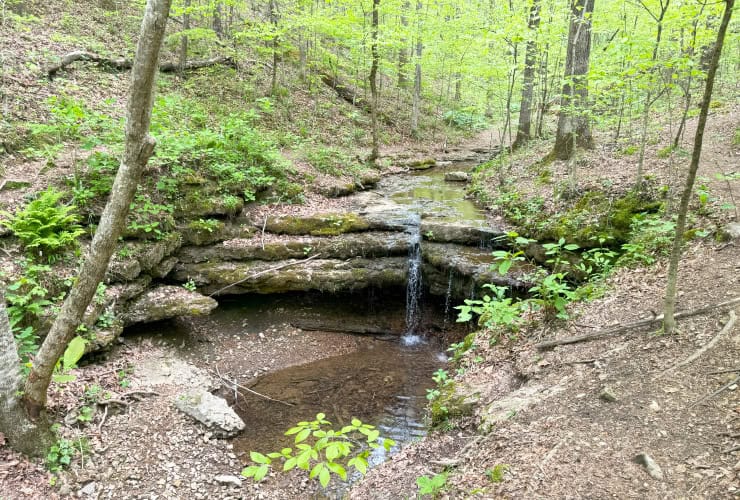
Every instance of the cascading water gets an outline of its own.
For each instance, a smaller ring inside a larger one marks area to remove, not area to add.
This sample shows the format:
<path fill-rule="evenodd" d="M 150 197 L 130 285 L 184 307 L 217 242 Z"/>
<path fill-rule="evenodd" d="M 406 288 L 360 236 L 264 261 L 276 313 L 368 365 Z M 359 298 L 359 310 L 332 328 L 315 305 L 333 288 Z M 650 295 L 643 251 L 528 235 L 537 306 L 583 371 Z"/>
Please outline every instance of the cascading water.
<path fill-rule="evenodd" d="M 422 342 L 422 336 L 418 334 L 418 329 L 420 322 L 420 302 L 422 291 L 422 269 L 420 217 L 416 216 L 408 223 L 409 240 L 410 246 L 408 264 L 408 273 L 406 299 L 406 331 L 402 339 L 402 343 L 408 346 L 417 344 Z"/>
<path fill-rule="evenodd" d="M 452 291 L 454 275 L 454 271 L 451 267 L 449 271 L 448 284 L 445 299 L 445 303 L 443 325 L 443 329 L 446 330 L 447 328 L 452 306 Z"/>

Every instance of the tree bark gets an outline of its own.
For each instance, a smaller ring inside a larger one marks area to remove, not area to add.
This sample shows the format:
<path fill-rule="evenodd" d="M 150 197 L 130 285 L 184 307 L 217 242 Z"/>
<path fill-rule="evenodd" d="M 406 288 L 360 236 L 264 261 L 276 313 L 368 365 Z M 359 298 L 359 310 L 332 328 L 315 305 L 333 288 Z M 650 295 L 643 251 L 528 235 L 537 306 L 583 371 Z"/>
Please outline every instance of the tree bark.
<path fill-rule="evenodd" d="M 406 13 L 410 8 L 410 4 L 409 0 L 406 0 L 403 4 L 400 18 L 401 30 L 402 30 L 401 43 L 398 54 L 398 80 L 397 84 L 399 88 L 406 88 L 408 81 L 406 73 L 406 66 L 408 63 L 408 41 L 406 36 L 408 25 L 408 20 Z"/>
<path fill-rule="evenodd" d="M 529 38 L 526 44 L 525 63 L 523 75 L 520 110 L 517 132 L 512 148 L 515 149 L 525 144 L 531 137 L 532 106 L 534 95 L 534 83 L 536 70 L 537 48 L 536 34 L 540 23 L 540 0 L 533 0 L 529 16 L 528 24 Z"/>
<path fill-rule="evenodd" d="M 700 161 L 703 138 L 709 110 L 715 78 L 719 64 L 723 44 L 734 6 L 734 0 L 725 0 L 725 9 L 717 36 L 707 74 L 704 93 L 700 109 L 689 170 L 682 195 L 679 208 L 675 235 L 669 265 L 664 306 L 664 333 L 669 334 L 673 333 L 675 329 L 675 314 L 677 279 L 679 263 L 683 244 L 689 203 L 693 192 L 693 188 Z"/>
<path fill-rule="evenodd" d="M 591 23 L 595 0 L 573 0 L 571 6 L 571 14 L 565 72 L 565 81 L 562 91 L 561 102 L 556 139 L 553 154 L 558 159 L 569 159 L 575 151 L 575 145 L 590 149 L 593 145 L 593 141 L 590 128 L 590 121 L 586 113 L 588 105 L 588 82 L 587 77 L 589 66 L 591 43 Z"/>
<path fill-rule="evenodd" d="M 181 42 L 179 56 L 179 71 L 183 72 L 187 62 L 188 46 L 188 36 L 187 34 L 181 37 Z M 190 28 L 190 18 L 189 9 L 191 4 L 191 0 L 185 0 L 184 6 L 183 19 L 183 31 L 187 32 Z"/>
<path fill-rule="evenodd" d="M 379 157 L 379 140 L 378 117 L 378 103 L 377 75 L 379 64 L 378 37 L 379 13 L 379 8 L 380 0 L 373 0 L 371 35 L 371 55 L 372 61 L 369 76 L 369 81 L 371 93 L 371 115 L 372 137 L 372 150 L 369 159 L 371 163 L 376 161 Z"/>
<path fill-rule="evenodd" d="M 103 279 L 118 238 L 124 227 L 130 204 L 136 191 L 144 168 L 153 152 L 155 141 L 148 133 L 151 119 L 154 85 L 158 67 L 158 58 L 164 36 L 171 0 L 148 0 L 143 20 L 134 63 L 127 107 L 125 153 L 116 175 L 109 199 L 104 210 L 88 253 L 81 267 L 79 274 L 34 361 L 34 365 L 25 383 L 24 402 L 29 415 L 33 419 L 38 418 L 46 405 L 47 391 L 55 365 L 64 352 L 82 320 L 85 311 L 94 295 L 98 285 Z"/>
<path fill-rule="evenodd" d="M 4 434 L 11 448 L 30 456 L 43 456 L 53 441 L 53 435 L 47 422 L 43 420 L 34 422 L 29 419 L 23 406 L 21 399 L 18 395 L 23 385 L 20 362 L 13 333 L 8 319 L 5 298 L 0 290 L 0 432 Z"/>
<path fill-rule="evenodd" d="M 275 96 L 277 89 L 277 81 L 279 57 L 278 52 L 279 44 L 279 40 L 277 32 L 278 30 L 278 21 L 277 4 L 276 0 L 269 0 L 269 16 L 274 32 L 272 42 L 272 65 L 271 86 L 270 95 Z"/>
<path fill-rule="evenodd" d="M 417 136 L 419 131 L 419 118 L 421 102 L 422 71 L 421 64 L 421 60 L 423 47 L 421 29 L 421 15 L 422 5 L 421 1 L 417 1 L 416 9 L 417 15 L 417 28 L 415 52 L 415 62 L 414 85 L 412 101 L 411 128 L 412 135 Z"/>

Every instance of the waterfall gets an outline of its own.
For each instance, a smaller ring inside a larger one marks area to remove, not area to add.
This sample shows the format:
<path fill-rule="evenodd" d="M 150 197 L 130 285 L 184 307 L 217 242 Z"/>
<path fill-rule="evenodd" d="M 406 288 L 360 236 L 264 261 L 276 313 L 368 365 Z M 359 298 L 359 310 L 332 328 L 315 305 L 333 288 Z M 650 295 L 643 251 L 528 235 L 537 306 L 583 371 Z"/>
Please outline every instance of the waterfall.
<path fill-rule="evenodd" d="M 448 284 L 445 299 L 444 315 L 443 324 L 443 330 L 446 331 L 448 324 L 452 306 L 452 292 L 454 275 L 454 271 L 452 267 L 450 267 L 449 272 Z"/>
<path fill-rule="evenodd" d="M 420 300 L 422 293 L 422 267 L 421 244 L 420 217 L 417 216 L 409 222 L 408 231 L 410 235 L 409 240 L 410 245 L 408 263 L 408 272 L 406 298 L 406 331 L 402 339 L 403 345 L 414 345 L 422 342 L 422 336 L 418 334 L 418 329 L 420 322 Z"/>

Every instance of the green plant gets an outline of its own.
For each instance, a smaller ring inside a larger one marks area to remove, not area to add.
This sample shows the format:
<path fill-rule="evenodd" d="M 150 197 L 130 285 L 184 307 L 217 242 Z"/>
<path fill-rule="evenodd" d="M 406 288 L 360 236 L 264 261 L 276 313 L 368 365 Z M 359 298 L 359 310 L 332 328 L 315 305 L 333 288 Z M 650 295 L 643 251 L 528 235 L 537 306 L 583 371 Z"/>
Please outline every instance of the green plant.
<path fill-rule="evenodd" d="M 675 232 L 675 222 L 671 220 L 665 220 L 658 214 L 650 214 L 642 213 L 634 216 L 630 228 L 630 241 L 622 245 L 622 253 L 617 262 L 622 265 L 649 265 L 655 262 L 656 257 L 669 255 Z"/>
<path fill-rule="evenodd" d="M 53 472 L 57 472 L 69 466 L 76 452 L 76 451 L 73 441 L 61 438 L 60 438 L 51 446 L 46 456 L 45 464 L 48 469 Z"/>
<path fill-rule="evenodd" d="M 427 476 L 421 476 L 416 479 L 416 483 L 418 487 L 418 492 L 420 496 L 430 496 L 435 499 L 439 493 L 447 486 L 447 480 L 448 476 L 446 472 L 445 473 L 437 474 L 431 477 Z"/>
<path fill-rule="evenodd" d="M 546 243 L 541 246 L 546 250 L 545 255 L 548 257 L 545 264 L 549 264 L 553 269 L 560 270 L 567 267 L 571 264 L 564 258 L 564 254 L 567 250 L 571 252 L 579 249 L 579 245 L 573 243 L 567 244 L 565 238 L 561 238 L 555 243 Z"/>
<path fill-rule="evenodd" d="M 483 286 L 492 291 L 493 295 L 484 295 L 482 299 L 466 299 L 464 305 L 454 307 L 460 311 L 458 315 L 457 322 L 466 322 L 471 320 L 474 314 L 479 316 L 478 325 L 488 327 L 500 326 L 512 331 L 516 330 L 521 322 L 522 302 L 506 296 L 508 289 L 505 287 L 489 284 Z"/>
<path fill-rule="evenodd" d="M 506 472 L 509 468 L 509 464 L 498 464 L 491 468 L 486 470 L 486 475 L 491 482 L 496 483 L 500 483 L 504 481 Z"/>
<path fill-rule="evenodd" d="M 286 431 L 285 435 L 295 435 L 296 450 L 284 448 L 279 452 L 264 454 L 252 451 L 249 456 L 255 464 L 242 469 L 242 475 L 260 482 L 268 473 L 274 460 L 282 460 L 282 471 L 297 469 L 308 471 L 310 479 L 318 480 L 322 487 L 326 487 L 331 479 L 332 472 L 343 480 L 347 480 L 347 468 L 352 467 L 363 476 L 367 470 L 367 459 L 371 450 L 382 446 L 387 452 L 395 445 L 394 441 L 380 436 L 380 432 L 371 425 L 362 423 L 359 419 L 353 418 L 350 425 L 345 426 L 338 430 L 334 429 L 323 413 L 319 413 L 313 421 L 303 421 Z"/>
<path fill-rule="evenodd" d="M 74 206 L 62 204 L 61 200 L 65 193 L 59 191 L 52 187 L 49 187 L 23 208 L 12 214 L 0 210 L 0 215 L 7 218 L 0 223 L 11 230 L 23 243 L 26 249 L 34 255 L 45 256 L 51 261 L 62 251 L 76 246 L 78 237 L 85 233 L 80 224 Z"/>
<path fill-rule="evenodd" d="M 53 381 L 60 384 L 71 382 L 76 380 L 76 376 L 68 372 L 76 367 L 77 363 L 84 355 L 86 346 L 88 342 L 86 339 L 78 335 L 71 340 L 61 358 L 57 362 L 52 378 Z"/>
<path fill-rule="evenodd" d="M 471 350 L 474 350 L 476 346 L 474 343 L 475 333 L 470 333 L 464 338 L 462 342 L 449 344 L 451 345 L 446 350 L 452 352 L 452 362 L 459 362 L 465 354 Z"/>
<path fill-rule="evenodd" d="M 218 219 L 211 219 L 213 218 L 205 219 L 201 218 L 188 224 L 192 229 L 205 231 L 209 233 L 213 233 L 217 229 L 218 229 L 221 223 Z"/>
<path fill-rule="evenodd" d="M 197 290 L 197 286 L 195 282 L 191 277 L 188 281 L 182 284 L 183 288 L 184 288 L 189 291 L 194 292 Z"/>
<path fill-rule="evenodd" d="M 534 296 L 526 301 L 531 304 L 534 304 L 543 309 L 546 321 L 554 318 L 565 319 L 569 318 L 566 308 L 567 304 L 575 300 L 577 296 L 570 286 L 565 280 L 565 273 L 552 273 L 541 279 L 530 291 Z"/>

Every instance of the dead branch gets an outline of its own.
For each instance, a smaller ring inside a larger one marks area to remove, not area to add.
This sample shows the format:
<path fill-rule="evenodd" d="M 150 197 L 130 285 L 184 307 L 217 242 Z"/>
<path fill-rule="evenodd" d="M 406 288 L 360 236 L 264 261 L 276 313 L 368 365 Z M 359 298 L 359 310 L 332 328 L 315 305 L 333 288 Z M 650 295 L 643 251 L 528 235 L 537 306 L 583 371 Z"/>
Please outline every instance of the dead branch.
<path fill-rule="evenodd" d="M 722 392 L 740 381 L 740 376 L 735 378 L 735 379 L 721 387 L 712 393 L 708 395 L 701 398 L 695 402 L 690 405 L 687 409 L 691 409 L 702 402 L 720 394 Z"/>
<path fill-rule="evenodd" d="M 711 375 L 722 374 L 727 373 L 740 372 L 740 367 L 736 367 L 736 368 L 727 369 L 710 372 L 707 373 L 707 375 Z"/>
<path fill-rule="evenodd" d="M 240 284 L 270 272 L 307 262 L 316 258 L 322 254 L 316 254 L 312 256 L 305 259 L 280 265 L 275 267 L 264 270 L 249 276 L 243 279 L 228 285 L 222 288 L 217 290 L 209 295 L 210 298 L 232 287 Z"/>
<path fill-rule="evenodd" d="M 732 309 L 729 313 L 729 318 L 719 333 L 706 344 L 697 350 L 691 355 L 683 361 L 679 362 L 664 370 L 656 376 L 656 380 L 660 378 L 669 372 L 689 364 L 697 359 L 706 352 L 714 347 L 728 332 L 732 330 L 736 320 L 736 314 Z"/>
<path fill-rule="evenodd" d="M 221 380 L 222 384 L 239 388 L 259 397 L 267 400 L 275 402 L 280 403 L 287 406 L 295 406 L 294 404 L 284 401 L 270 397 L 248 388 L 239 384 L 235 381 L 227 380 L 229 379 L 222 375 L 221 374 L 217 367 L 216 372 L 217 377 Z"/>
<path fill-rule="evenodd" d="M 647 319 L 621 325 L 619 324 L 611 326 L 593 333 L 569 337 L 562 339 L 545 341 L 534 345 L 539 350 L 545 350 L 553 348 L 557 346 L 577 343 L 591 341 L 606 337 L 620 334 L 624 332 L 649 326 L 662 322 L 664 318 L 662 314 Z M 740 304 L 740 296 L 717 304 L 712 304 L 695 309 L 686 311 L 680 311 L 675 314 L 675 319 L 690 317 L 703 314 L 716 309 L 732 306 Z"/>
<path fill-rule="evenodd" d="M 130 70 L 133 65 L 133 61 L 125 58 L 112 58 L 106 57 L 87 51 L 73 51 L 63 56 L 59 62 L 50 66 L 46 69 L 46 73 L 49 79 L 53 79 L 59 71 L 63 70 L 73 63 L 78 61 L 93 62 L 101 67 L 118 71 L 123 71 Z M 178 62 L 167 62 L 159 64 L 159 71 L 165 73 L 171 73 L 181 71 L 188 71 L 218 65 L 226 66 L 238 69 L 237 63 L 232 57 L 224 56 L 220 56 L 208 59 L 187 61 L 183 66 Z"/>

